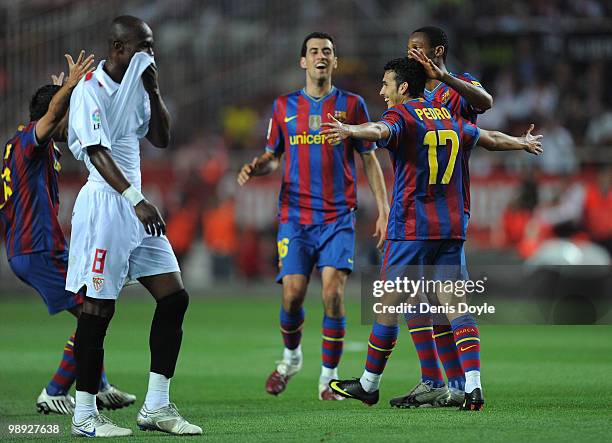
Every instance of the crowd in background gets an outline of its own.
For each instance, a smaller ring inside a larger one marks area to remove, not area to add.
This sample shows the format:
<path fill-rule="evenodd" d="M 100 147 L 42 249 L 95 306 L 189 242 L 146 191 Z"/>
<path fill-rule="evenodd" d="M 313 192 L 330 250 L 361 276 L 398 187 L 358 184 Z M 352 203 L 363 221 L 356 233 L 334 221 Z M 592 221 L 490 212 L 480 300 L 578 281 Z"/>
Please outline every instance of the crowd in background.
<path fill-rule="evenodd" d="M 519 0 L 488 2 L 445 0 L 429 2 L 396 2 L 391 9 L 383 0 L 286 2 L 274 1 L 108 1 L 96 7 L 73 0 L 15 2 L 1 7 L 0 17 L 7 24 L 0 37 L 7 46 L 1 55 L 12 63 L 0 63 L 0 93 L 7 98 L 0 106 L 4 136 L 19 123 L 7 106 L 19 102 L 25 117 L 26 98 L 48 74 L 61 70 L 62 44 L 74 49 L 95 49 L 99 60 L 104 54 L 104 38 L 92 29 L 104 30 L 113 15 L 128 12 L 149 21 L 155 34 L 161 88 L 173 115 L 173 145 L 166 153 L 144 144 L 142 149 L 145 189 L 155 184 L 155 198 L 163 206 L 168 224 L 168 234 L 180 260 L 186 262 L 198 250 L 210 257 L 211 273 L 218 279 L 270 277 L 276 271 L 275 206 L 279 183 L 278 175 L 255 182 L 247 189 L 238 189 L 233 180 L 240 165 L 262 152 L 274 97 L 304 85 L 304 74 L 297 64 L 302 37 L 314 29 L 335 34 L 340 64 L 333 83 L 364 96 L 373 120 L 383 112 L 385 104 L 378 94 L 384 61 L 403 55 L 410 30 L 432 23 L 445 28 L 450 40 L 449 70 L 474 74 L 494 98 L 493 108 L 478 119 L 481 127 L 520 135 L 532 121 L 544 136 L 544 156 L 475 152 L 470 163 L 475 192 L 497 182 L 506 197 L 489 195 L 481 200 L 497 209 L 472 217 L 468 245 L 473 250 L 497 248 L 526 259 L 547 239 L 560 236 L 580 241 L 592 240 L 612 251 L 612 91 L 605 78 L 612 65 L 612 3 L 604 0 L 538 1 Z M 375 263 L 377 257 L 371 237 L 376 211 L 366 186 L 360 186 L 361 209 L 358 216 L 358 264 Z M 86 8 L 97 11 L 87 28 L 76 28 L 77 38 L 69 37 L 62 20 L 75 20 Z M 81 181 L 84 168 L 65 154 L 63 171 L 66 183 Z M 25 57 L 37 56 L 44 58 L 19 79 L 11 69 L 17 65 L 29 65 Z M 393 174 L 386 153 L 378 153 L 389 183 Z M 15 37 L 15 13 L 23 24 L 17 31 L 27 32 L 28 38 Z M 27 23 L 42 22 L 45 29 L 27 30 Z"/>

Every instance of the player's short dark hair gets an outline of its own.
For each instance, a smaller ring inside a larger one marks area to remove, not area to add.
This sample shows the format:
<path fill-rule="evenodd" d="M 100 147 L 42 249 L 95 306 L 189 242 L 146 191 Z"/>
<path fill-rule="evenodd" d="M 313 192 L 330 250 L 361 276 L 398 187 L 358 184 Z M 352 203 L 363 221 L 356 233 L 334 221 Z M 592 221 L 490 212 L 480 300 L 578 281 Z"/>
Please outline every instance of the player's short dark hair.
<path fill-rule="evenodd" d="M 444 47 L 443 59 L 446 60 L 447 55 L 449 47 L 448 38 L 444 30 L 438 27 L 434 26 L 426 26 L 413 31 L 413 34 L 418 32 L 423 33 L 427 36 L 429 43 L 431 47 L 442 46 Z"/>
<path fill-rule="evenodd" d="M 332 44 L 333 50 L 336 55 L 336 49 L 333 37 L 331 35 L 324 32 L 317 31 L 309 34 L 304 38 L 301 50 L 301 57 L 305 57 L 307 49 L 307 42 L 311 39 L 325 39 L 329 40 Z"/>
<path fill-rule="evenodd" d="M 403 57 L 399 58 L 393 59 L 386 63 L 384 67 L 384 71 L 393 71 L 395 74 L 395 78 L 398 85 L 408 81 L 407 68 L 407 57 Z"/>
<path fill-rule="evenodd" d="M 58 92 L 61 87 L 57 85 L 48 84 L 39 88 L 32 97 L 29 107 L 30 121 L 38 120 L 43 117 L 46 113 L 49 107 L 49 105 L 54 95 Z"/>
<path fill-rule="evenodd" d="M 397 85 L 407 82 L 408 84 L 408 92 L 411 97 L 418 97 L 422 95 L 425 88 L 427 77 L 425 70 L 421 63 L 413 59 L 406 57 L 392 59 L 386 63 L 384 67 L 384 71 L 394 71 Z"/>

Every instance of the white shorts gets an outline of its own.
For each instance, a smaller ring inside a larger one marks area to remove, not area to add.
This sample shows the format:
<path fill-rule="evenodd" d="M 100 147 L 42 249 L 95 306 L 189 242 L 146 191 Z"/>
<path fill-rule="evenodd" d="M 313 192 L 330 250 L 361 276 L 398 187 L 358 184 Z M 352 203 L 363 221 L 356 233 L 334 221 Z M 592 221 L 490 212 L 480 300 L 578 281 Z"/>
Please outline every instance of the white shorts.
<path fill-rule="evenodd" d="M 181 271 L 169 241 L 165 236 L 157 237 L 148 235 L 130 203 L 105 183 L 88 182 L 80 191 L 76 200 L 72 217 L 72 229 L 69 253 L 69 262 L 66 283 L 66 290 L 77 293 L 83 286 L 87 286 L 87 296 L 98 299 L 117 299 L 122 288 L 127 283 L 142 277 Z"/>

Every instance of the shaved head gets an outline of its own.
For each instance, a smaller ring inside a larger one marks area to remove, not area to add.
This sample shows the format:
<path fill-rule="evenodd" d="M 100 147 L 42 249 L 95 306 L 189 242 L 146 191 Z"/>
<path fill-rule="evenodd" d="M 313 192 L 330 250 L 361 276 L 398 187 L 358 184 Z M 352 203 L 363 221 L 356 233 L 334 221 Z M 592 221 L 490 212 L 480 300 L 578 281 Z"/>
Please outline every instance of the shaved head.
<path fill-rule="evenodd" d="M 144 21 L 136 17 L 128 15 L 123 15 L 114 19 L 109 29 L 108 42 L 108 59 L 104 69 L 115 81 L 120 82 L 129 65 L 134 54 L 138 52 L 145 52 L 153 57 L 154 55 L 154 42 L 152 30 Z"/>
<path fill-rule="evenodd" d="M 128 15 L 123 15 L 114 19 L 111 25 L 109 33 L 109 46 L 112 46 L 115 41 L 125 42 L 139 40 L 152 33 L 148 25 L 142 20 L 136 17 Z"/>

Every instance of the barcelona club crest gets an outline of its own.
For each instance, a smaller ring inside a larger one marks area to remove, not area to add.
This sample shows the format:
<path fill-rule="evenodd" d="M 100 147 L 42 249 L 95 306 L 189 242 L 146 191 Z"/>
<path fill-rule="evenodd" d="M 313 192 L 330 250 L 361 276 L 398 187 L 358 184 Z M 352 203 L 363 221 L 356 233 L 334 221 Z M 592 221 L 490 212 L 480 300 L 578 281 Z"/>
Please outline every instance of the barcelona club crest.
<path fill-rule="evenodd" d="M 321 116 L 319 115 L 309 115 L 309 126 L 310 130 L 315 131 L 319 130 L 321 126 Z"/>
<path fill-rule="evenodd" d="M 101 290 L 104 283 L 104 278 L 100 277 L 93 277 L 92 280 L 93 285 L 95 290 L 98 292 Z"/>
<path fill-rule="evenodd" d="M 450 91 L 446 90 L 442 95 L 440 99 L 440 103 L 445 104 L 448 100 L 450 95 Z"/>
<path fill-rule="evenodd" d="M 336 110 L 334 113 L 334 118 L 339 121 L 343 123 L 346 121 L 347 117 L 347 113 L 344 111 L 340 111 Z"/>

